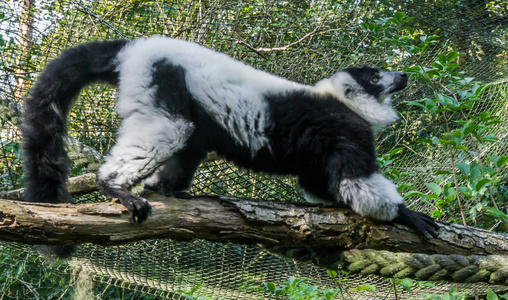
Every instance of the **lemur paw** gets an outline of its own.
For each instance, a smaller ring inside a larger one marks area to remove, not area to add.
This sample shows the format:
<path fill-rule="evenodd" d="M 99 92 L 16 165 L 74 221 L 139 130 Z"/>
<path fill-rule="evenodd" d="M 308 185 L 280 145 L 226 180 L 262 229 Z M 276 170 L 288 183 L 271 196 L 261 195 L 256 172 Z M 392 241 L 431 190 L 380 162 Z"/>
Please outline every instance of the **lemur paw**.
<path fill-rule="evenodd" d="M 427 238 L 434 237 L 435 239 L 438 235 L 436 231 L 439 227 L 435 219 L 423 213 L 410 210 L 403 204 L 398 205 L 398 215 L 393 221 L 398 223 L 403 224 L 421 233 Z"/>
<path fill-rule="evenodd" d="M 133 223 L 140 223 L 146 220 L 151 213 L 152 213 L 152 209 L 150 205 L 146 199 L 139 197 L 135 196 L 131 196 L 125 199 L 120 199 L 120 202 L 128 209 L 130 217 L 130 221 Z"/>

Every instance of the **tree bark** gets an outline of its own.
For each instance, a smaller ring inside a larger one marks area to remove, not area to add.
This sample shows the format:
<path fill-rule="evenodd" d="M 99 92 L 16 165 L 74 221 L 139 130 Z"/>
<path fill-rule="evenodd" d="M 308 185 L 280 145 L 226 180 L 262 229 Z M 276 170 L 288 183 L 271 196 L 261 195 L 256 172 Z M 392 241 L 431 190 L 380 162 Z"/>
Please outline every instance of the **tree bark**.
<path fill-rule="evenodd" d="M 90 173 L 86 174 L 70 178 L 69 177 L 68 184 L 68 191 L 70 195 L 76 195 L 89 193 L 97 190 L 96 178 L 95 174 Z M 23 188 L 18 189 L 0 193 L 0 199 L 17 200 L 23 200 L 24 198 L 25 189 Z"/>
<path fill-rule="evenodd" d="M 104 245 L 115 245 L 148 239 L 167 238 L 178 240 L 202 239 L 221 242 L 232 242 L 244 244 L 261 243 L 271 252 L 333 269 L 347 269 L 350 273 L 371 274 L 394 278 L 414 278 L 420 280 L 443 280 L 451 282 L 487 282 L 493 284 L 508 285 L 508 236 L 466 226 L 441 223 L 437 238 L 426 239 L 403 225 L 378 222 L 360 217 L 348 209 L 307 204 L 295 204 L 263 200 L 202 196 L 191 199 L 170 198 L 156 195 L 147 198 L 153 207 L 153 215 L 143 224 L 130 224 L 126 207 L 115 202 L 86 204 L 56 204 L 32 203 L 0 199 L 0 240 L 34 244 L 69 244 L 94 243 Z M 87 174 L 69 179 L 69 190 L 72 195 L 89 192 L 97 189 L 94 174 Z M 23 199 L 24 189 L 0 194 L 0 198 Z"/>
<path fill-rule="evenodd" d="M 272 246 L 330 248 L 339 251 L 354 249 L 369 249 L 436 254 L 484 255 L 497 254 L 508 255 L 508 237 L 488 231 L 460 225 L 440 223 L 439 237 L 427 239 L 402 225 L 378 222 L 360 217 L 347 209 L 304 204 L 294 204 L 262 200 L 242 199 L 231 197 L 196 197 L 192 199 L 169 198 L 157 195 L 148 198 L 153 208 L 153 215 L 143 224 L 131 224 L 128 220 L 128 212 L 122 205 L 115 203 L 99 203 L 75 205 L 69 204 L 47 204 L 0 200 L 0 240 L 36 244 L 70 244 L 93 243 L 104 245 L 117 245 L 146 239 L 167 238 L 178 240 L 203 239 L 222 242 L 232 242 L 246 244 L 259 243 Z"/>

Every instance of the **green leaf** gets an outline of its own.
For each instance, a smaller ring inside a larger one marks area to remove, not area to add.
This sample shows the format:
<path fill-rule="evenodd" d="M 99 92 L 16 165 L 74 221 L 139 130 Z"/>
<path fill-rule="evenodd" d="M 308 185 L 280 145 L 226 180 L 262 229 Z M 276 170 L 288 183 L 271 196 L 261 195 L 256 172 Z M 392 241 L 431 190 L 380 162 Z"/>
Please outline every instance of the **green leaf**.
<path fill-rule="evenodd" d="M 353 291 L 370 291 L 375 292 L 375 286 L 371 285 L 361 285 L 363 286 L 359 286 L 353 289 Z"/>
<path fill-rule="evenodd" d="M 468 187 L 463 186 L 459 186 L 458 188 L 459 192 L 460 193 L 467 197 L 471 197 L 472 195 L 472 190 Z"/>
<path fill-rule="evenodd" d="M 456 163 L 456 166 L 461 172 L 463 174 L 466 176 L 469 176 L 470 172 L 470 168 L 469 164 L 463 163 Z"/>
<path fill-rule="evenodd" d="M 451 198 L 452 200 L 456 198 L 456 191 L 454 187 L 445 187 L 443 193 L 446 198 Z M 450 199 L 448 199 L 446 200 L 450 200 Z"/>
<path fill-rule="evenodd" d="M 491 175 L 495 175 L 495 173 L 497 173 L 496 169 L 488 166 L 483 166 L 483 171 Z"/>
<path fill-rule="evenodd" d="M 498 218 L 502 220 L 507 220 L 508 218 L 508 216 L 503 212 L 495 208 L 492 207 L 488 209 L 486 213 L 490 215 Z"/>
<path fill-rule="evenodd" d="M 454 51 L 451 52 L 446 55 L 446 58 L 449 63 L 450 62 L 454 60 L 461 55 L 459 54 L 461 53 Z"/>
<path fill-rule="evenodd" d="M 495 161 L 495 165 L 499 168 L 500 168 L 507 163 L 508 163 L 508 156 L 500 156 L 502 157 L 498 157 L 496 163 Z"/>
<path fill-rule="evenodd" d="M 440 138 L 439 143 L 442 144 L 456 146 L 458 145 L 457 141 L 455 139 L 451 140 L 441 139 Z"/>
<path fill-rule="evenodd" d="M 438 60 L 435 62 L 433 63 L 436 64 L 440 66 L 440 69 L 444 69 L 443 68 L 447 63 L 447 57 L 443 54 L 438 54 L 437 57 Z"/>
<path fill-rule="evenodd" d="M 479 167 L 475 165 L 471 170 L 471 172 L 469 180 L 472 187 L 475 187 L 478 183 L 482 174 L 482 173 Z"/>
<path fill-rule="evenodd" d="M 396 154 L 397 154 L 404 150 L 404 147 L 399 147 L 401 148 L 397 148 L 391 151 L 390 153 L 390 157 L 395 155 Z"/>
<path fill-rule="evenodd" d="M 491 183 L 491 179 L 487 178 L 485 178 L 479 181 L 478 182 L 475 187 L 476 192 L 477 191 L 480 191 L 482 187 L 486 186 L 486 185 Z"/>
<path fill-rule="evenodd" d="M 325 299 L 330 300 L 334 299 L 334 298 L 340 291 L 340 289 L 338 288 L 336 289 L 325 289 L 323 292 L 324 297 L 325 295 Z"/>
<path fill-rule="evenodd" d="M 437 62 L 432 63 L 433 68 L 434 67 L 438 70 L 443 70 L 444 68 L 443 64 L 441 62 L 437 61 Z"/>
<path fill-rule="evenodd" d="M 298 286 L 304 282 L 310 279 L 308 278 L 300 278 L 302 279 L 295 280 L 292 285 L 297 286 Z"/>
<path fill-rule="evenodd" d="M 441 94 L 438 94 L 438 98 L 440 103 L 445 106 L 453 106 L 453 105 L 456 101 L 455 99 L 449 96 Z"/>
<path fill-rule="evenodd" d="M 187 294 L 191 295 L 195 293 L 203 284 L 202 282 L 201 284 L 199 284 L 192 288 Z"/>
<path fill-rule="evenodd" d="M 410 291 L 413 285 L 414 281 L 412 279 L 408 278 L 404 278 L 401 282 L 401 286 L 402 286 L 404 290 L 409 291 Z"/>
<path fill-rule="evenodd" d="M 475 79 L 472 77 L 466 77 L 462 79 L 457 82 L 462 85 L 466 85 L 472 82 Z"/>
<path fill-rule="evenodd" d="M 426 138 L 424 138 L 416 140 L 416 142 L 423 143 L 431 144 L 434 142 L 430 139 Z"/>
<path fill-rule="evenodd" d="M 489 286 L 487 293 L 487 300 L 498 300 L 498 298 L 496 294 L 495 294 L 490 288 Z"/>
<path fill-rule="evenodd" d="M 448 175 L 452 174 L 452 172 L 447 170 L 439 170 L 435 172 L 434 175 Z"/>
<path fill-rule="evenodd" d="M 438 196 L 441 195 L 442 191 L 441 187 L 438 184 L 434 183 L 426 183 L 426 185 L 432 193 Z"/>
<path fill-rule="evenodd" d="M 265 284 L 265 285 L 269 292 L 270 291 L 272 293 L 274 293 L 276 291 L 276 287 L 274 283 L 270 282 L 266 283 Z"/>
<path fill-rule="evenodd" d="M 408 17 L 404 19 L 403 18 L 402 23 L 406 23 L 411 21 L 415 18 L 413 17 Z"/>
<path fill-rule="evenodd" d="M 394 19 L 398 22 L 396 23 L 400 23 L 405 16 L 405 12 L 395 12 L 394 15 Z"/>
<path fill-rule="evenodd" d="M 407 104 L 413 106 L 417 106 L 424 109 L 425 110 L 427 110 L 427 107 L 421 103 L 416 101 L 408 101 Z"/>
<path fill-rule="evenodd" d="M 477 96 L 478 96 L 486 89 L 492 86 L 494 84 L 490 83 L 488 84 L 480 85 L 474 84 L 472 88 L 472 92 Z"/>
<path fill-rule="evenodd" d="M 429 69 L 426 73 L 430 78 L 434 78 L 439 76 L 439 71 L 435 69 Z"/>
<path fill-rule="evenodd" d="M 424 196 L 424 194 L 418 191 L 411 191 L 403 194 L 404 198 L 415 197 L 419 197 Z"/>
<path fill-rule="evenodd" d="M 332 280 L 333 279 L 336 277 L 337 277 L 337 272 L 334 270 L 327 270 L 326 272 Z"/>

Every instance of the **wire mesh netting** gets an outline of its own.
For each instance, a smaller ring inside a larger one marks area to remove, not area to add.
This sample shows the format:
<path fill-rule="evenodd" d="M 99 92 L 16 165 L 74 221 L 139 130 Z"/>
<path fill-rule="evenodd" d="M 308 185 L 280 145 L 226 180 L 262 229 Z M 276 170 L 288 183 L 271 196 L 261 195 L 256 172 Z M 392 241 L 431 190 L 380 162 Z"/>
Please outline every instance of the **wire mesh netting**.
<path fill-rule="evenodd" d="M 457 0 L 451 1 L 366 1 L 227 1 L 223 0 L 191 1 L 36 0 L 0 2 L 0 122 L 1 126 L 0 190 L 5 191 L 22 187 L 22 174 L 19 129 L 22 99 L 44 65 L 64 49 L 87 41 L 99 39 L 127 39 L 158 34 L 196 41 L 263 70 L 303 83 L 312 84 L 344 67 L 366 64 L 392 70 L 415 65 L 431 66 L 438 55 L 454 50 L 465 54 L 459 58 L 460 69 L 467 76 L 492 84 L 474 107 L 473 112 L 492 112 L 502 121 L 484 132 L 497 138 L 496 142 L 476 144 L 473 138 L 467 137 L 463 145 L 475 151 L 465 151 L 453 159 L 444 148 L 424 146 L 414 141 L 444 131 L 444 121 L 430 117 L 407 105 L 407 101 L 432 97 L 434 91 L 424 81 L 415 81 L 395 99 L 395 107 L 401 114 L 401 120 L 378 137 L 378 154 L 385 154 L 399 147 L 403 148 L 389 167 L 406 175 L 397 180 L 398 185 L 411 185 L 412 189 L 428 193 L 428 182 L 448 182 L 453 175 L 442 171 L 453 167 L 452 159 L 462 163 L 485 160 L 492 155 L 508 155 L 507 139 L 508 93 L 508 22 L 506 1 Z M 148 295 L 175 299 L 196 287 L 198 294 L 216 299 L 261 299 L 267 297 L 266 291 L 254 289 L 269 281 L 279 285 L 290 277 L 311 278 L 308 282 L 323 288 L 339 286 L 321 269 L 312 265 L 299 263 L 270 253 L 261 247 L 200 241 L 186 242 L 154 240 L 117 247 L 82 246 L 73 259 L 72 267 L 58 266 L 62 279 L 54 284 L 69 284 L 73 269 L 80 268 L 88 271 L 101 288 L 96 294 L 115 299 L 106 292 L 114 286 Z M 111 148 L 119 121 L 114 112 L 115 90 L 109 86 L 94 85 L 82 92 L 70 115 L 69 133 L 77 148 L 71 150 L 72 175 L 96 171 L 102 156 Z M 195 177 L 191 193 L 228 195 L 284 201 L 304 201 L 294 178 L 252 173 L 220 160 L 211 160 L 202 165 Z M 6 298 L 24 299 L 28 295 L 41 295 L 42 284 L 34 287 L 28 278 L 39 278 L 46 267 L 32 274 L 27 269 L 29 265 L 45 265 L 37 253 L 23 245 L 2 243 L 2 265 L 6 278 L 24 278 L 15 284 L 4 284 L 1 290 Z M 367 25 L 391 17 L 396 10 L 415 18 L 407 25 L 417 29 L 412 34 L 418 36 L 438 35 L 437 40 L 416 56 L 392 47 L 383 38 L 375 37 Z M 392 281 L 372 276 L 343 275 L 341 284 L 344 299 L 390 299 L 393 292 Z M 483 200 L 483 194 L 465 198 L 463 205 L 471 225 L 480 225 L 490 229 L 500 223 L 485 221 L 475 210 Z M 399 297 L 408 298 L 449 291 L 450 285 L 437 283 L 408 291 L 399 291 Z M 501 210 L 506 211 L 508 190 L 507 171 L 504 167 L 498 175 L 496 200 Z M 431 213 L 437 202 L 409 198 L 407 203 L 414 209 Z M 458 220 L 459 210 L 449 209 L 441 212 L 441 220 Z M 82 196 L 74 201 L 105 201 L 98 192 Z M 351 289 L 366 284 L 376 286 L 375 292 Z M 477 284 L 477 293 L 484 294 L 486 286 Z M 473 291 L 470 285 L 460 285 L 467 293 Z"/>

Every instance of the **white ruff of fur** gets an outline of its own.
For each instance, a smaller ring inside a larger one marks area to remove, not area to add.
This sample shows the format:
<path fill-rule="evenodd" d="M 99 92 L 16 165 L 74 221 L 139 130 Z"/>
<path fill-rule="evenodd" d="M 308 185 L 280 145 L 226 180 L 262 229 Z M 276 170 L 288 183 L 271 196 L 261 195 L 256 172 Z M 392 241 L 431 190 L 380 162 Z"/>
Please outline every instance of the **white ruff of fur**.
<path fill-rule="evenodd" d="M 350 206 L 352 210 L 364 217 L 371 217 L 375 219 L 388 221 L 392 220 L 397 216 L 398 210 L 398 205 L 403 203 L 403 199 L 398 193 L 394 184 L 379 173 L 374 173 L 367 178 L 347 179 L 342 180 L 339 185 L 339 193 L 345 203 Z"/>
<path fill-rule="evenodd" d="M 373 131 L 376 134 L 395 121 L 399 118 L 391 106 L 391 100 L 389 95 L 383 95 L 384 100 L 380 103 L 375 97 L 364 92 L 362 87 L 346 72 L 339 72 L 330 78 L 322 80 L 315 85 L 314 91 L 318 93 L 327 93 L 333 95 L 370 124 Z M 353 89 L 354 97 L 350 98 L 345 93 L 346 87 Z"/>
<path fill-rule="evenodd" d="M 119 88 L 120 92 L 117 104 L 117 110 L 120 115 L 127 115 L 131 112 L 137 110 L 148 111 L 145 106 L 153 107 L 153 92 L 150 86 L 152 67 L 154 62 L 164 59 L 169 63 L 183 68 L 185 72 L 187 87 L 195 98 L 237 142 L 250 148 L 253 153 L 270 144 L 265 132 L 269 117 L 267 111 L 268 107 L 264 97 L 270 94 L 276 94 L 298 89 L 308 89 L 308 87 L 256 69 L 226 55 L 187 41 L 155 36 L 148 39 L 140 39 L 131 43 L 118 55 L 120 76 Z"/>

